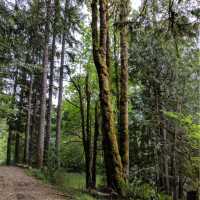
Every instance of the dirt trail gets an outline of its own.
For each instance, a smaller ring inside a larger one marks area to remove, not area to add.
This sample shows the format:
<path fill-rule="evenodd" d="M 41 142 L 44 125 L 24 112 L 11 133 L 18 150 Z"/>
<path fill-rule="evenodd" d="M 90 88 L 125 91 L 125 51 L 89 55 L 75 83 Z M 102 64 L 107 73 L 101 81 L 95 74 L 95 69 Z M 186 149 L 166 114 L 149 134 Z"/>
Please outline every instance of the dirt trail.
<path fill-rule="evenodd" d="M 65 197 L 61 195 L 63 194 L 57 191 L 51 186 L 49 186 L 44 184 L 32 177 L 27 176 L 23 169 L 15 167 L 6 167 L 2 166 L 1 168 L 0 166 L 0 200 L 65 200 L 69 200 L 72 198 Z"/>

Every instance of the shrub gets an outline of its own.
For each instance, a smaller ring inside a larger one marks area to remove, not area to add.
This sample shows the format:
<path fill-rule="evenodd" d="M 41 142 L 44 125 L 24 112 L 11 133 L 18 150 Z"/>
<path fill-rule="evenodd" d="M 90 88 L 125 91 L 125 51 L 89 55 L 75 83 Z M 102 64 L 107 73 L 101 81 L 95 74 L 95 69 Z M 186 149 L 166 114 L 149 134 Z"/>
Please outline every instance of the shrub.
<path fill-rule="evenodd" d="M 127 190 L 127 194 L 129 199 L 132 200 L 170 200 L 172 199 L 168 196 L 157 192 L 155 188 L 149 184 L 140 182 L 141 181 L 135 181 L 135 182 L 128 185 Z"/>

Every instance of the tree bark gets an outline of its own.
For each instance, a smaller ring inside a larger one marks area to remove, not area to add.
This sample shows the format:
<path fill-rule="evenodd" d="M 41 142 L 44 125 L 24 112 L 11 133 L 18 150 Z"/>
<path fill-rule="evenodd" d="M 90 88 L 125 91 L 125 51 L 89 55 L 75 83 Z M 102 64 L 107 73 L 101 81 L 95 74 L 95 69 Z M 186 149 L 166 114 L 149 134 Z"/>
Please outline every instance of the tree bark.
<path fill-rule="evenodd" d="M 18 164 L 19 162 L 19 154 L 20 148 L 19 150 L 20 144 L 20 135 L 18 131 L 16 131 L 15 140 L 15 153 L 14 160 L 15 164 Z"/>
<path fill-rule="evenodd" d="M 38 130 L 39 114 L 39 109 L 40 105 L 39 96 L 40 92 L 37 90 L 39 90 L 38 85 L 39 85 L 38 83 L 40 82 L 36 76 L 35 77 L 33 81 L 33 113 L 31 121 L 32 121 L 32 124 L 30 132 L 30 143 L 29 148 L 30 146 L 29 155 L 29 165 L 31 165 L 31 167 L 34 163 L 34 156 L 37 149 L 37 144 Z"/>
<path fill-rule="evenodd" d="M 47 125 L 46 129 L 45 146 L 45 151 L 44 158 L 45 164 L 48 160 L 48 155 L 50 142 L 51 132 L 51 121 L 52 103 L 53 90 L 54 72 L 54 67 L 56 48 L 56 44 L 57 28 L 58 17 L 59 5 L 59 0 L 55 0 L 54 3 L 55 8 L 54 13 L 53 31 L 52 47 L 51 51 L 50 66 L 50 70 L 49 87 L 49 94 L 47 112 Z"/>
<path fill-rule="evenodd" d="M 114 61 L 115 75 L 115 84 L 116 102 L 117 114 L 116 112 L 117 124 L 117 131 L 119 131 L 119 127 L 120 123 L 119 119 L 120 119 L 119 111 L 120 107 L 120 94 L 119 79 L 119 71 L 118 58 L 117 43 L 118 42 L 117 38 L 116 27 L 114 30 L 114 39 L 113 37 L 114 45 L 114 57 L 115 63 Z"/>
<path fill-rule="evenodd" d="M 7 157 L 6 164 L 9 165 L 11 164 L 11 150 L 12 140 L 13 132 L 11 128 L 11 126 L 9 126 L 8 136 L 7 143 Z"/>
<path fill-rule="evenodd" d="M 91 92 L 89 86 L 89 75 L 87 74 L 85 83 L 86 89 L 85 87 L 86 100 L 87 104 L 86 117 L 86 141 L 84 149 L 85 149 L 85 153 L 86 167 L 86 188 L 91 188 L 93 186 L 92 183 L 92 163 L 91 140 L 92 139 L 91 136 L 90 118 L 90 108 L 91 96 Z"/>
<path fill-rule="evenodd" d="M 94 134 L 94 139 L 93 150 L 92 171 L 92 187 L 95 188 L 96 186 L 96 165 L 97 155 L 98 151 L 97 153 L 98 145 L 98 140 L 100 133 L 100 124 L 99 117 L 100 119 L 99 111 L 99 107 L 98 103 L 99 105 L 98 101 L 95 106 L 95 119 Z"/>
<path fill-rule="evenodd" d="M 172 154 L 172 170 L 173 182 L 172 184 L 173 200 L 178 200 L 179 192 L 179 182 L 178 178 L 179 179 L 177 171 L 177 154 L 176 150 L 177 140 L 177 128 L 175 124 L 173 139 Z M 181 102 L 178 96 L 177 98 L 177 107 L 176 112 L 182 113 L 181 112 Z"/>
<path fill-rule="evenodd" d="M 163 131 L 164 147 L 164 156 L 163 154 L 164 158 L 164 162 L 165 178 L 165 189 L 168 195 L 170 192 L 170 187 L 169 176 L 169 172 L 168 159 L 168 155 L 167 148 L 168 150 L 167 145 L 167 131 L 164 127 Z M 166 124 L 165 125 L 166 127 Z"/>
<path fill-rule="evenodd" d="M 61 59 L 60 71 L 59 84 L 59 88 L 58 101 L 57 112 L 56 129 L 56 151 L 57 161 L 58 167 L 60 167 L 60 163 L 59 154 L 60 150 L 61 136 L 61 130 L 62 112 L 61 108 L 62 106 L 63 88 L 63 84 L 64 68 L 65 50 L 66 31 L 65 29 L 64 29 L 62 36 L 62 42 Z M 66 0 L 65 4 L 64 17 L 64 24 L 62 25 L 66 26 L 67 15 L 67 11 L 68 1 Z"/>
<path fill-rule="evenodd" d="M 100 98 L 102 118 L 102 124 L 103 144 L 105 164 L 107 178 L 107 182 L 108 186 L 116 190 L 119 194 L 124 195 L 123 185 L 124 181 L 123 176 L 123 171 L 122 164 L 120 156 L 119 151 L 114 124 L 112 107 L 111 102 L 109 75 L 108 67 L 106 63 L 106 59 L 107 45 L 106 43 L 107 39 L 107 33 L 108 25 L 107 16 L 108 0 L 99 0 L 100 26 L 100 36 L 98 39 L 98 11 L 97 9 L 98 5 L 97 0 L 92 0 L 92 22 L 93 52 L 93 56 L 95 65 L 97 70 L 99 81 L 100 94 Z"/>
<path fill-rule="evenodd" d="M 24 163 L 27 164 L 28 164 L 29 150 L 30 135 L 31 121 L 32 105 L 32 84 L 33 86 L 32 81 L 32 76 L 30 76 L 30 85 L 29 89 L 28 104 L 27 122 L 26 127 L 25 139 L 24 154 Z"/>
<path fill-rule="evenodd" d="M 16 130 L 15 141 L 16 139 L 15 144 L 15 154 L 14 161 L 15 159 L 15 164 L 18 164 L 20 160 L 20 154 L 19 156 L 20 150 L 20 133 L 22 132 L 22 128 L 24 132 L 25 131 L 23 126 L 23 122 L 24 118 L 23 118 L 25 102 L 24 100 L 25 94 L 25 89 L 26 77 L 26 73 L 23 71 L 21 71 L 21 76 L 22 74 L 21 81 L 21 85 L 20 85 L 21 87 L 19 99 L 19 112 L 17 117 Z"/>
<path fill-rule="evenodd" d="M 44 48 L 43 63 L 42 76 L 41 93 L 40 112 L 39 132 L 38 138 L 37 155 L 37 166 L 38 168 L 42 168 L 43 167 L 44 149 L 44 142 L 45 130 L 45 126 L 46 118 L 45 120 L 46 106 L 46 99 L 47 85 L 47 81 L 48 63 L 48 51 L 49 33 L 49 27 L 50 19 L 49 21 L 50 15 L 50 10 L 51 0 L 46 0 L 46 15 L 45 34 Z"/>
<path fill-rule="evenodd" d="M 128 19 L 128 10 L 129 0 L 128 0 L 121 2 L 120 11 L 120 21 L 122 24 L 120 31 L 120 41 L 121 61 L 121 65 L 120 86 L 120 122 L 119 139 L 120 143 L 119 145 L 121 158 L 122 160 L 124 175 L 127 179 L 129 175 L 129 144 L 128 123 L 128 29 L 126 24 L 124 24 Z"/>
<path fill-rule="evenodd" d="M 174 132 L 174 139 L 173 148 L 172 157 L 173 155 L 172 160 L 172 168 L 173 182 L 172 187 L 173 185 L 173 200 L 178 200 L 177 185 L 178 187 L 177 182 L 177 171 L 176 167 L 177 169 L 176 162 L 176 129 Z"/>
<path fill-rule="evenodd" d="M 63 88 L 63 81 L 64 67 L 64 63 L 65 47 L 65 32 L 64 32 L 62 37 L 62 43 L 61 60 L 60 72 L 59 83 L 59 90 L 58 101 L 57 112 L 56 129 L 56 149 L 57 163 L 59 168 L 60 166 L 59 154 L 60 150 L 61 134 L 61 129 L 62 113 L 62 109 L 61 111 L 62 104 Z"/>

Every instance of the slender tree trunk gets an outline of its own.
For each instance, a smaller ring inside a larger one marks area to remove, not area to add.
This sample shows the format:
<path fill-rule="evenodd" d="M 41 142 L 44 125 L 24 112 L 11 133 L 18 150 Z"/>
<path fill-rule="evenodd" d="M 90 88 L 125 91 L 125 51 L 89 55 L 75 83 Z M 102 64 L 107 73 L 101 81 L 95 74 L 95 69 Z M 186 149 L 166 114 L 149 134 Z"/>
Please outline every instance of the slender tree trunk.
<path fill-rule="evenodd" d="M 32 122 L 33 117 L 31 117 L 31 122 L 30 137 L 29 145 L 28 158 L 28 165 L 31 166 L 32 166 L 32 161 L 33 147 L 33 123 L 32 125 L 33 120 Z"/>
<path fill-rule="evenodd" d="M 95 106 L 95 120 L 94 133 L 94 137 L 93 152 L 93 158 L 92 162 L 93 160 L 92 167 L 92 187 L 95 188 L 96 186 L 96 166 L 97 154 L 98 144 L 98 140 L 100 132 L 100 122 L 99 120 L 100 116 L 99 114 L 98 101 Z"/>
<path fill-rule="evenodd" d="M 128 0 L 121 2 L 120 15 L 120 23 L 122 23 L 122 26 L 120 32 L 120 39 L 121 59 L 121 65 L 120 86 L 120 122 L 119 139 L 120 143 L 119 145 L 121 158 L 122 160 L 124 175 L 127 179 L 129 175 L 129 144 L 128 123 L 128 30 L 127 25 L 123 24 L 128 20 L 128 10 L 129 0 Z"/>
<path fill-rule="evenodd" d="M 49 86 L 49 94 L 47 112 L 47 125 L 46 130 L 45 145 L 44 160 L 46 164 L 48 160 L 48 154 L 50 142 L 51 132 L 51 121 L 52 103 L 53 90 L 54 72 L 54 67 L 56 48 L 56 43 L 57 29 L 57 25 L 59 14 L 58 16 L 59 8 L 59 0 L 55 0 L 54 3 L 55 9 L 54 14 L 53 31 L 52 47 L 51 52 L 50 65 L 50 69 Z"/>
<path fill-rule="evenodd" d="M 81 121 L 82 133 L 82 137 L 84 150 L 85 156 L 85 162 L 86 180 L 86 188 L 88 189 L 92 187 L 92 179 L 91 162 L 91 156 L 90 146 L 90 142 L 88 142 L 88 139 L 91 137 L 87 134 L 90 134 L 90 128 L 87 126 L 90 124 L 88 120 L 89 120 L 89 115 L 88 111 L 90 110 L 88 102 L 88 98 L 87 101 L 87 112 L 86 127 L 85 124 L 85 115 L 84 102 L 82 93 L 81 88 L 76 86 L 77 89 L 79 94 L 80 108 Z"/>
<path fill-rule="evenodd" d="M 110 76 L 112 72 L 111 69 L 111 65 L 110 50 L 110 34 L 109 29 L 109 25 L 108 23 L 107 31 L 106 46 L 106 64 L 108 68 L 108 70 L 109 76 Z M 107 12 L 106 16 L 106 20 L 109 21 L 109 13 Z M 110 78 L 110 83 L 112 87 L 112 82 Z M 109 7 L 105 8 L 108 9 L 108 8 Z"/>
<path fill-rule="evenodd" d="M 178 190 L 179 195 L 178 196 L 180 200 L 183 199 L 184 190 L 184 186 L 182 178 L 180 178 L 179 181 L 179 192 Z"/>
<path fill-rule="evenodd" d="M 27 164 L 28 164 L 29 151 L 30 137 L 31 120 L 32 106 L 32 75 L 30 78 L 29 96 L 28 97 L 28 106 L 27 121 L 26 128 L 25 139 L 24 154 L 24 163 Z"/>
<path fill-rule="evenodd" d="M 58 168 L 60 165 L 59 154 L 60 150 L 61 134 L 61 129 L 62 113 L 62 109 L 61 111 L 62 103 L 63 87 L 63 79 L 64 67 L 64 63 L 65 47 L 65 32 L 64 32 L 62 37 L 62 44 L 61 61 L 60 71 L 59 84 L 59 90 L 58 101 L 57 112 L 56 129 L 56 152 Z"/>
<path fill-rule="evenodd" d="M 86 87 L 87 105 L 87 118 L 85 122 L 85 114 L 84 99 L 82 93 L 81 87 L 74 82 L 72 78 L 71 80 L 72 82 L 77 91 L 79 96 L 80 108 L 81 122 L 82 134 L 82 138 L 84 150 L 85 156 L 85 162 L 86 180 L 86 188 L 88 189 L 92 187 L 92 168 L 91 149 L 91 138 L 90 133 L 91 135 L 90 128 L 90 93 L 88 93 L 88 85 L 87 87 L 88 81 L 86 77 Z M 90 140 L 90 141 L 88 140 L 89 138 Z"/>
<path fill-rule="evenodd" d="M 170 191 L 169 173 L 168 159 L 168 155 L 167 148 L 168 150 L 167 145 L 167 132 L 164 126 L 163 132 L 164 146 L 164 156 L 163 154 L 164 158 L 164 163 L 165 179 L 165 189 L 167 193 L 168 195 Z M 166 127 L 166 124 L 165 125 Z"/>
<path fill-rule="evenodd" d="M 117 35 L 116 31 L 118 30 L 114 29 L 114 40 L 113 38 L 114 42 L 114 60 L 115 60 L 114 64 L 115 72 L 115 83 L 116 95 L 116 99 L 117 115 L 117 129 L 119 132 L 119 127 L 120 123 L 119 119 L 120 119 L 119 111 L 120 107 L 120 94 L 119 79 L 119 71 L 118 58 L 117 43 L 118 42 L 117 39 Z"/>
<path fill-rule="evenodd" d="M 173 155 L 172 162 L 172 170 L 173 174 L 172 172 L 173 178 L 173 185 L 172 183 L 173 189 L 173 200 L 178 200 L 177 185 L 177 171 L 176 167 L 177 169 L 176 162 L 176 132 L 177 132 L 175 127 L 174 136 L 173 150 L 172 154 L 173 152 L 172 157 Z"/>
<path fill-rule="evenodd" d="M 8 136 L 7 143 L 7 160 L 6 161 L 7 165 L 10 165 L 11 163 L 11 150 L 12 140 L 13 132 L 11 128 L 11 126 L 9 126 Z"/>
<path fill-rule="evenodd" d="M 172 187 L 173 185 L 173 200 L 178 200 L 179 186 L 179 179 L 177 171 L 177 157 L 176 153 L 177 137 L 177 128 L 175 124 L 174 136 L 173 137 L 173 141 L 172 158 L 172 170 L 173 182 Z M 179 97 L 177 97 L 177 109 L 176 111 L 181 113 L 181 105 Z"/>
<path fill-rule="evenodd" d="M 20 154 L 19 156 L 20 150 L 20 139 L 21 127 L 23 127 L 23 121 L 22 123 L 24 111 L 24 96 L 25 94 L 24 85 L 26 81 L 26 74 L 23 70 L 22 72 L 22 75 L 21 86 L 19 102 L 19 112 L 17 117 L 18 123 L 15 125 L 17 125 L 15 141 L 15 164 L 18 164 L 20 160 Z"/>
<path fill-rule="evenodd" d="M 46 99 L 47 85 L 47 81 L 48 63 L 48 51 L 49 33 L 49 27 L 50 19 L 49 21 L 50 15 L 50 10 L 51 0 L 46 0 L 46 17 L 45 34 L 44 49 L 43 62 L 42 81 L 41 88 L 41 93 L 40 112 L 39 133 L 38 137 L 37 156 L 37 164 L 38 168 L 42 168 L 43 166 L 44 150 L 44 146 L 45 128 L 45 124 L 46 118 L 45 120 L 46 106 Z"/>
<path fill-rule="evenodd" d="M 20 148 L 19 150 L 20 146 L 20 135 L 18 131 L 16 131 L 15 142 L 15 154 L 14 158 L 15 164 L 18 164 L 19 162 L 19 156 Z"/>
<path fill-rule="evenodd" d="M 86 84 L 85 82 L 86 88 L 85 87 L 86 99 L 87 104 L 86 121 L 86 141 L 85 150 L 86 168 L 86 188 L 91 188 L 92 186 L 92 163 L 91 140 L 92 139 L 91 136 L 90 118 L 90 110 L 91 92 L 89 86 L 89 76 L 87 73 L 86 80 Z"/>
<path fill-rule="evenodd" d="M 29 161 L 29 165 L 31 165 L 32 166 L 34 162 L 34 152 L 37 146 L 36 147 L 37 143 L 35 140 L 36 137 L 37 139 L 38 133 L 38 128 L 37 130 L 38 124 L 38 114 L 40 103 L 38 99 L 39 99 L 38 90 L 38 82 L 36 76 L 33 81 L 33 111 L 32 120 L 31 118 L 32 124 L 30 132 L 30 140 Z"/>
<path fill-rule="evenodd" d="M 92 0 L 92 26 L 93 48 L 93 53 L 94 61 L 97 71 L 99 79 L 100 97 L 101 108 L 102 118 L 102 124 L 103 144 L 105 164 L 106 170 L 107 180 L 108 186 L 112 188 L 122 195 L 124 194 L 123 185 L 124 181 L 123 176 L 123 171 L 122 164 L 119 152 L 118 146 L 114 124 L 113 114 L 111 102 L 110 88 L 109 75 L 108 67 L 106 63 L 106 59 L 107 43 L 106 45 L 107 37 L 107 33 L 108 25 L 107 16 L 108 0 L 99 0 L 100 26 L 100 37 L 98 37 L 98 5 L 97 0 Z"/>
<path fill-rule="evenodd" d="M 80 86 L 78 89 L 79 96 L 80 108 L 81 121 L 82 135 L 83 142 L 84 148 L 86 144 L 86 140 L 85 125 L 85 112 L 83 98 L 82 92 Z"/>
<path fill-rule="evenodd" d="M 12 125 L 12 121 L 10 118 L 8 121 L 9 129 L 8 133 L 7 146 L 7 162 L 6 160 L 7 165 L 10 165 L 11 163 L 11 150 L 12 140 L 13 134 Z M 15 77 L 13 88 L 13 93 L 12 97 L 11 108 L 14 108 L 15 98 L 17 86 L 17 81 L 18 73 L 16 70 Z"/>

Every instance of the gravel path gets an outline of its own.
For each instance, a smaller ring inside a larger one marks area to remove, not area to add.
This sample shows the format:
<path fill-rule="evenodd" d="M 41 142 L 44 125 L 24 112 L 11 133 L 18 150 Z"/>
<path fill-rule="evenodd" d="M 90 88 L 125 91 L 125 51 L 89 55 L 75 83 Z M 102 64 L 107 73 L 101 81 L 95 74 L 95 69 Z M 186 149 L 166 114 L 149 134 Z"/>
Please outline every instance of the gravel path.
<path fill-rule="evenodd" d="M 34 178 L 27 175 L 26 174 L 23 169 L 15 167 L 6 167 L 2 166 L 1 168 L 0 166 L 0 200 L 63 200 L 65 199 L 70 200 L 71 198 L 64 195 L 60 192 L 56 191 L 52 186 L 46 185 L 42 183 Z"/>

